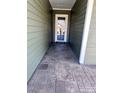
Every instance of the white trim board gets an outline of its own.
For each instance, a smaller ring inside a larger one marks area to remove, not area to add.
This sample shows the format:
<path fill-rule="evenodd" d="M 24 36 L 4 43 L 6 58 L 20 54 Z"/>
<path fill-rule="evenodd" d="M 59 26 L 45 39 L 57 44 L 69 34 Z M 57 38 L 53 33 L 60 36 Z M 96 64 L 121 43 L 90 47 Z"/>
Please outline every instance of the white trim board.
<path fill-rule="evenodd" d="M 85 22 L 83 32 L 82 41 L 80 54 L 79 61 L 80 64 L 84 64 L 85 58 L 85 56 L 87 44 L 89 32 L 90 24 L 92 13 L 93 8 L 94 0 L 88 0 L 87 3 L 87 7 L 86 11 Z"/>
<path fill-rule="evenodd" d="M 59 8 L 51 8 L 54 10 L 66 10 L 71 11 L 73 9 L 69 9 Z"/>

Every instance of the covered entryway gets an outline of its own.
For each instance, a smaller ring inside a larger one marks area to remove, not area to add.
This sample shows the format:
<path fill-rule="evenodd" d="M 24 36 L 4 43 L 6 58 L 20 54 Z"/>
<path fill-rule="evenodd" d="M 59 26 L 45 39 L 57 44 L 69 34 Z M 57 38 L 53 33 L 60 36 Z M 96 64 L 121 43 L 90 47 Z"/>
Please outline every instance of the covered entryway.
<path fill-rule="evenodd" d="M 27 42 L 27 54 L 27 69 L 28 93 L 95 93 L 95 63 L 96 65 L 95 58 L 95 4 L 95 0 L 28 0 L 27 3 L 27 27 L 28 31 Z"/>

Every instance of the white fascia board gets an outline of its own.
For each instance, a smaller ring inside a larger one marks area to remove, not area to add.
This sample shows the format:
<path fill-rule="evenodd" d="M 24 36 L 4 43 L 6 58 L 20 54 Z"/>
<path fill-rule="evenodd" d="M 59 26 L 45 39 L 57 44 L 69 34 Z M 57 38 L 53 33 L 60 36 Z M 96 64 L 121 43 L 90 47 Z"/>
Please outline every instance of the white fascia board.
<path fill-rule="evenodd" d="M 66 10 L 71 11 L 72 9 L 60 8 L 53 8 L 53 10 Z"/>

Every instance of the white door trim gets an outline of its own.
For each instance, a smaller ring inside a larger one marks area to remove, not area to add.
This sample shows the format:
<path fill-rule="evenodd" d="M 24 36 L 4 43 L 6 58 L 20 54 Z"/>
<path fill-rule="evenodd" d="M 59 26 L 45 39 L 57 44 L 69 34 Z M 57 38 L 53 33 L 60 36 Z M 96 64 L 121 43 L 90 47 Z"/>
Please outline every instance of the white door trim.
<path fill-rule="evenodd" d="M 54 35 L 55 42 L 67 42 L 67 36 L 68 32 L 67 33 L 68 30 L 68 15 L 66 14 L 55 14 L 55 37 Z M 57 40 L 57 27 L 56 26 L 58 17 L 65 17 L 66 27 L 66 29 L 67 31 L 65 31 L 65 35 L 64 40 Z"/>
<path fill-rule="evenodd" d="M 92 12 L 94 1 L 95 0 L 88 0 L 87 5 L 86 14 L 85 18 L 85 22 L 83 32 L 82 41 L 80 54 L 79 61 L 80 64 L 84 64 L 85 58 L 86 49 L 87 45 L 88 37 L 90 25 L 91 15 L 92 17 Z"/>

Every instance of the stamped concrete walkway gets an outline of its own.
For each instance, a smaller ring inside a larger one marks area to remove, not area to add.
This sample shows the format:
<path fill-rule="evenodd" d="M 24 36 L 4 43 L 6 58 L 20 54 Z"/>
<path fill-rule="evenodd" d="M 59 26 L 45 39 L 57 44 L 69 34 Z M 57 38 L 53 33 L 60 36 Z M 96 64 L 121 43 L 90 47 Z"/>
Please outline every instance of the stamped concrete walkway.
<path fill-rule="evenodd" d="M 27 93 L 96 93 L 96 70 L 95 66 L 93 66 L 79 65 L 77 60 L 70 47 L 68 46 L 70 45 L 62 44 L 54 44 L 54 45 L 50 47 L 50 48 L 47 52 L 42 61 L 38 66 L 33 76 L 29 82 L 27 88 Z"/>

